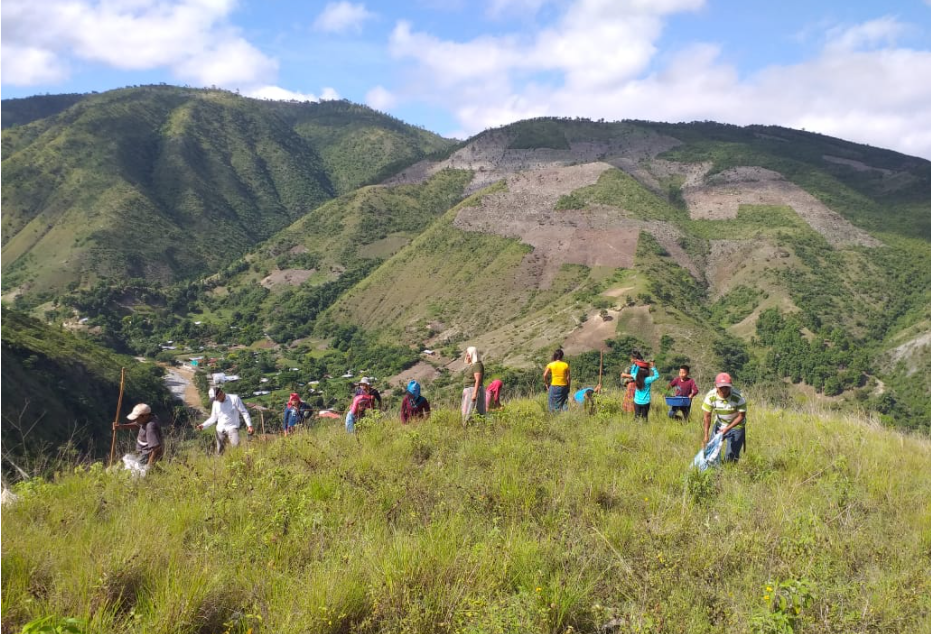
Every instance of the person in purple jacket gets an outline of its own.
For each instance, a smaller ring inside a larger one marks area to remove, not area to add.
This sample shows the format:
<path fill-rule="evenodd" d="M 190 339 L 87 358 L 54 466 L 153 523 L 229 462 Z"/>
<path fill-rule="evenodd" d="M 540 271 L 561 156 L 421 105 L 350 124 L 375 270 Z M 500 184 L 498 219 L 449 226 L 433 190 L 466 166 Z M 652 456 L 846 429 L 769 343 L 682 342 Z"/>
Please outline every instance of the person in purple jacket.
<path fill-rule="evenodd" d="M 699 393 L 696 383 L 690 376 L 690 365 L 681 365 L 679 371 L 678 376 L 669 383 L 669 387 L 675 389 L 674 397 L 675 396 L 692 398 Z M 668 418 L 676 418 L 677 414 L 681 412 L 685 421 L 689 419 L 691 404 L 682 406 L 673 406 L 669 409 Z"/>

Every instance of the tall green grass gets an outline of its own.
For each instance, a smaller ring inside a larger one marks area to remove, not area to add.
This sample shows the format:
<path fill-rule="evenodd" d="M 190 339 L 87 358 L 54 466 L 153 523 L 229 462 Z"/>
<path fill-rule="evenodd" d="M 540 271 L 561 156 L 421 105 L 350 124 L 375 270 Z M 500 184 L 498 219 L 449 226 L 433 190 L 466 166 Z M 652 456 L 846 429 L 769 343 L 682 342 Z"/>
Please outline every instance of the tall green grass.
<path fill-rule="evenodd" d="M 141 481 L 94 466 L 19 487 L 20 500 L 4 510 L 2 573 L 3 632 L 42 616 L 82 618 L 88 632 L 500 632 L 592 632 L 611 622 L 622 632 L 931 632 L 931 442 L 860 422 L 752 407 L 746 455 L 739 464 L 700 475 L 688 468 L 701 440 L 697 413 L 688 424 L 669 421 L 657 402 L 651 422 L 639 425 L 618 411 L 613 394 L 594 418 L 577 412 L 548 416 L 542 399 L 510 401 L 503 410 L 464 429 L 456 412 L 442 408 L 420 425 L 402 426 L 392 418 L 364 419 L 356 435 L 346 435 L 338 420 L 285 439 L 249 443 L 218 459 L 199 446 L 170 447 L 167 462 Z"/>

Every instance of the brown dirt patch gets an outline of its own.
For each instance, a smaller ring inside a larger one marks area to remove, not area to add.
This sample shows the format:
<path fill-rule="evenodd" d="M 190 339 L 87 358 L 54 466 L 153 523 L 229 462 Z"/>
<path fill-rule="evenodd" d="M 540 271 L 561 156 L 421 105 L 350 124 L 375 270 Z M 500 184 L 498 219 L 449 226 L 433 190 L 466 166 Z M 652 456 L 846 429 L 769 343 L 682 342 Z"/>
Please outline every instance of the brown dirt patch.
<path fill-rule="evenodd" d="M 261 280 L 260 284 L 265 288 L 270 289 L 276 286 L 284 284 L 294 286 L 298 286 L 311 277 L 316 271 L 316 269 L 277 269 L 271 272 L 268 276 Z"/>
<path fill-rule="evenodd" d="M 701 273 L 678 244 L 681 234 L 675 226 L 662 221 L 645 221 L 631 218 L 621 209 L 604 205 L 593 205 L 583 210 L 554 210 L 559 197 L 594 183 L 611 166 L 606 163 L 598 162 L 577 166 L 548 168 L 515 174 L 507 179 L 508 190 L 483 197 L 477 206 L 462 207 L 453 225 L 463 230 L 494 234 L 517 239 L 533 247 L 534 251 L 525 258 L 522 274 L 526 274 L 527 282 L 544 289 L 549 287 L 563 264 L 576 264 L 592 267 L 632 268 L 633 264 L 640 231 L 650 232 L 679 264 L 699 277 Z"/>
<path fill-rule="evenodd" d="M 413 379 L 423 383 L 427 381 L 432 381 L 440 376 L 440 372 L 431 364 L 425 361 L 421 361 L 410 368 L 387 379 L 385 384 L 390 386 L 399 385 L 406 386 L 407 382 Z"/>
<path fill-rule="evenodd" d="M 568 150 L 541 149 L 506 149 L 511 141 L 510 132 L 506 130 L 492 131 L 481 136 L 443 161 L 435 162 L 421 161 L 384 182 L 385 185 L 409 184 L 422 182 L 441 170 L 448 168 L 470 170 L 474 172 L 473 180 L 467 188 L 466 193 L 473 193 L 512 174 L 580 163 L 603 161 L 613 163 L 620 159 L 628 159 L 635 164 L 653 157 L 680 144 L 677 139 L 648 131 L 632 129 L 608 140 L 572 142 Z"/>
<path fill-rule="evenodd" d="M 605 341 L 615 337 L 620 311 L 614 310 L 607 310 L 608 319 L 601 318 L 599 310 L 588 315 L 588 319 L 577 329 L 568 335 L 565 340 L 563 348 L 566 354 L 573 355 L 592 350 L 608 350 Z"/>
<path fill-rule="evenodd" d="M 813 196 L 777 173 L 760 167 L 737 167 L 706 179 L 705 185 L 683 186 L 683 194 L 693 219 L 719 220 L 736 218 L 739 205 L 756 205 L 789 206 L 816 231 L 824 236 L 833 247 L 858 245 L 867 246 L 881 246 L 880 242 L 827 207 Z"/>

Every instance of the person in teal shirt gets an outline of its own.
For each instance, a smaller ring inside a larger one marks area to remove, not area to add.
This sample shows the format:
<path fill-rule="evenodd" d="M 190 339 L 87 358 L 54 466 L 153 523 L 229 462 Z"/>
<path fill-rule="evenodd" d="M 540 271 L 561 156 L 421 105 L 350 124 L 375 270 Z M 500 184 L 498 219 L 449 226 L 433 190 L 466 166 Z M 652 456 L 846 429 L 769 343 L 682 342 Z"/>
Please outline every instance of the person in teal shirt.
<path fill-rule="evenodd" d="M 651 371 L 649 375 L 645 372 L 639 370 L 635 376 L 635 383 L 636 387 L 634 397 L 634 413 L 635 419 L 640 418 L 647 420 L 650 408 L 651 396 L 651 384 L 660 377 L 658 371 L 655 367 L 655 363 L 651 361 L 649 367 Z"/>

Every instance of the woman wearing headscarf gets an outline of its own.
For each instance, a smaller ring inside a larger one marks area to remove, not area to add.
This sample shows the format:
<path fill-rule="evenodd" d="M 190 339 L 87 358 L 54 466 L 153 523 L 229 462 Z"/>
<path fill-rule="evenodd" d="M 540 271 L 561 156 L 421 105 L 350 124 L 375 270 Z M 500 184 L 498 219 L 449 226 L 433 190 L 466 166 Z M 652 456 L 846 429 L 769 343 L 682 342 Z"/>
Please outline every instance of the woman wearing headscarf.
<path fill-rule="evenodd" d="M 465 374 L 464 387 L 462 395 L 461 412 L 463 423 L 467 422 L 473 413 L 486 414 L 485 393 L 483 385 L 484 377 L 484 367 L 479 353 L 473 345 L 466 349 L 465 358 L 467 369 Z"/>
<path fill-rule="evenodd" d="M 283 431 L 284 435 L 288 435 L 298 423 L 302 422 L 301 409 L 302 402 L 298 393 L 291 393 L 284 412 L 283 427 Z"/>
<path fill-rule="evenodd" d="M 417 381 L 412 379 L 407 385 L 404 397 L 401 404 L 400 415 L 402 424 L 408 423 L 411 419 L 416 418 L 424 419 L 429 417 L 431 412 L 429 401 L 421 395 L 421 386 Z"/>
<path fill-rule="evenodd" d="M 501 406 L 501 394 L 503 386 L 503 382 L 499 379 L 495 379 L 487 386 L 485 395 L 486 399 L 486 409 L 489 411 L 499 409 Z"/>
<path fill-rule="evenodd" d="M 622 372 L 621 377 L 625 382 L 625 394 L 622 405 L 623 411 L 627 413 L 635 413 L 635 405 L 634 400 L 637 388 L 635 381 L 639 370 L 649 368 L 649 364 L 643 360 L 642 354 L 639 351 L 635 350 L 631 352 L 631 364 L 629 372 Z"/>

